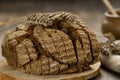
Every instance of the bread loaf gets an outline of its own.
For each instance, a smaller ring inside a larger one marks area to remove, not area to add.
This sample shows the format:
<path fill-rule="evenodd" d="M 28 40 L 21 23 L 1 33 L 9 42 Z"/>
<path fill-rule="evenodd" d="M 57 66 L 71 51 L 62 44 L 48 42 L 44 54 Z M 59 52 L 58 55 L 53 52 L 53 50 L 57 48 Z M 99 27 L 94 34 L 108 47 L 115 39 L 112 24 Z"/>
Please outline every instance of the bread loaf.
<path fill-rule="evenodd" d="M 66 12 L 63 12 L 59 11 L 61 12 L 43 13 L 39 13 L 31 14 L 26 17 L 26 19 L 25 23 L 18 25 L 15 30 L 7 32 L 3 40 L 2 45 L 2 52 L 3 56 L 7 59 L 8 64 L 13 67 L 17 68 L 25 72 L 32 74 L 39 75 L 58 74 L 66 74 L 78 72 L 81 72 L 90 68 L 90 65 L 98 61 L 99 59 L 99 43 L 96 38 L 95 34 L 87 27 L 79 17 L 70 13 Z"/>

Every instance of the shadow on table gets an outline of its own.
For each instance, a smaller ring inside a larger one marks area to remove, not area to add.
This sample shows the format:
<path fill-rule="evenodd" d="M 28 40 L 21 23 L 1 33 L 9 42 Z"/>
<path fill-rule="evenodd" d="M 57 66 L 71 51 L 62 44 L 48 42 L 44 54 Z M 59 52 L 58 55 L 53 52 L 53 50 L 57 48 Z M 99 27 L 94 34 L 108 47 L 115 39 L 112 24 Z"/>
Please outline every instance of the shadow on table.
<path fill-rule="evenodd" d="M 109 69 L 102 66 L 101 65 L 100 73 L 95 77 L 89 80 L 120 80 L 120 73 L 115 72 L 110 70 Z"/>

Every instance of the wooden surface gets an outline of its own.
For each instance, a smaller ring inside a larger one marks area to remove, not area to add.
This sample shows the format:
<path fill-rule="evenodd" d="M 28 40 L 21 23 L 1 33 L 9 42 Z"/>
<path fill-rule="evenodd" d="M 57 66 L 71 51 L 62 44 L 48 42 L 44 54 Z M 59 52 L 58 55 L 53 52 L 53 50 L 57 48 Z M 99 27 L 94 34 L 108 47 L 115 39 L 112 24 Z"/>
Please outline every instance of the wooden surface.
<path fill-rule="evenodd" d="M 37 12 L 45 12 L 58 11 L 60 10 L 65 11 L 69 11 L 74 13 L 81 17 L 86 23 L 93 32 L 95 32 L 97 37 L 98 37 L 99 41 L 103 41 L 106 39 L 102 36 L 101 29 L 101 25 L 104 19 L 104 12 L 107 10 L 104 5 L 103 5 L 101 0 L 52 0 L 54 1 L 49 0 L 50 1 L 46 0 L 42 1 L 27 1 L 11 2 L 13 1 L 5 2 L 0 2 L 0 46 L 2 41 L 2 40 L 6 31 L 10 30 L 14 28 L 19 24 L 20 24 L 23 19 L 21 20 L 15 20 L 11 21 L 10 19 L 21 16 L 24 16 L 30 13 Z M 120 74 L 109 70 L 103 67 L 101 67 L 100 72 L 100 74 L 94 78 L 90 79 L 93 80 L 120 80 Z M 120 8 L 120 0 L 110 0 L 112 4 L 115 8 Z M 0 60 L 2 59 L 2 55 L 0 53 Z M 4 22 L 6 24 L 1 24 Z M 1 47 L 0 50 L 1 52 Z"/>
<path fill-rule="evenodd" d="M 90 79 L 94 77 L 99 74 L 99 71 L 101 63 L 100 62 L 94 63 L 96 64 L 91 65 L 89 70 L 79 73 L 68 74 L 62 75 L 53 75 L 39 76 L 27 74 L 22 72 L 18 71 L 15 69 L 9 66 L 8 65 L 6 60 L 4 58 L 0 63 L 0 80 L 83 80 Z"/>

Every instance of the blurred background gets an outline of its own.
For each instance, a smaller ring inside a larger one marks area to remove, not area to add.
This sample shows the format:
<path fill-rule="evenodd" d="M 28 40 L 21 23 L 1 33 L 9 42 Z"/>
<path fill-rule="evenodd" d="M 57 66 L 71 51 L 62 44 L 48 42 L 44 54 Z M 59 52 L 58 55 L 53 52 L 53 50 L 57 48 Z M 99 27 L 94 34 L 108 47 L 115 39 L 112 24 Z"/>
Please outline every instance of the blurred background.
<path fill-rule="evenodd" d="M 106 8 L 102 2 L 102 0 L 0 0 L 0 28 L 2 25 L 2 27 L 7 25 L 8 24 L 9 24 L 8 26 L 10 27 L 10 23 L 12 23 L 13 27 L 18 21 L 12 20 L 14 21 L 9 21 L 12 19 L 18 17 L 27 15 L 31 13 L 40 12 L 45 12 L 62 11 L 66 11 L 74 13 L 81 17 L 92 30 L 96 32 L 100 32 L 101 23 L 102 23 L 104 17 L 104 13 L 107 9 Z M 120 6 L 120 0 L 110 0 L 110 1 L 115 8 L 119 8 Z M 0 31 L 1 34 L 1 31 L 5 31 L 2 29 Z"/>
<path fill-rule="evenodd" d="M 76 14 L 82 18 L 86 23 L 89 27 L 98 32 L 99 30 L 100 32 L 100 25 L 104 17 L 104 13 L 107 9 L 106 8 L 102 2 L 102 0 L 0 0 L 0 21 L 5 21 L 3 22 L 7 21 L 6 22 L 10 19 L 13 18 L 27 15 L 31 13 L 38 12 L 46 12 L 61 11 L 65 11 L 72 12 Z M 120 0 L 110 0 L 110 1 L 115 8 L 119 8 L 120 2 Z M 0 24 L 2 24 L 1 22 Z"/>
<path fill-rule="evenodd" d="M 25 16 L 32 13 L 39 12 L 47 12 L 60 11 L 64 11 L 71 12 L 80 16 L 83 20 L 96 34 L 99 39 L 102 40 L 100 37 L 102 35 L 101 32 L 101 25 L 104 19 L 104 12 L 108 11 L 107 10 L 102 1 L 103 0 L 0 0 L 0 44 L 1 46 L 1 42 L 6 31 L 7 31 L 14 28 L 23 21 L 23 18 L 20 17 Z M 92 80 L 120 80 L 119 74 L 102 68 L 101 71 L 100 75 L 99 75 L 95 78 Z M 114 8 L 120 8 L 120 0 L 110 0 Z M 0 58 L 1 59 L 2 59 L 1 55 Z"/>

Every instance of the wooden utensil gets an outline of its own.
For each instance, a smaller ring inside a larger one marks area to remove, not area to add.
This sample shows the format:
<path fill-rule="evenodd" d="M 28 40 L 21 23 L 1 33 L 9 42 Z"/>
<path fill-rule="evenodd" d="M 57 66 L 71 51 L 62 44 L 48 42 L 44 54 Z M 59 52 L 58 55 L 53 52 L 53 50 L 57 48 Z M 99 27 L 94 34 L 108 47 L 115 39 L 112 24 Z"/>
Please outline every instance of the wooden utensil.
<path fill-rule="evenodd" d="M 114 16 L 118 17 L 118 15 L 114 9 L 113 8 L 110 2 L 108 1 L 110 0 L 103 0 L 103 2 L 108 9 Z"/>

